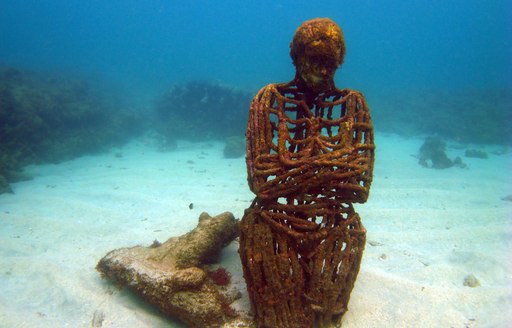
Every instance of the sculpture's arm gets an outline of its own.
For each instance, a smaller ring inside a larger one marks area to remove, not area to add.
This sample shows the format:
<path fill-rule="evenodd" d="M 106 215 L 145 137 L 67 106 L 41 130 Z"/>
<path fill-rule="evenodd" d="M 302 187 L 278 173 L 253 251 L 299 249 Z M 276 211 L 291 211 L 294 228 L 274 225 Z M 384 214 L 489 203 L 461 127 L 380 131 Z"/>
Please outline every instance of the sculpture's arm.
<path fill-rule="evenodd" d="M 287 197 L 292 194 L 313 192 L 335 194 L 346 201 L 357 202 L 366 202 L 372 178 L 374 151 L 373 130 L 369 110 L 363 95 L 359 92 L 348 90 L 340 91 L 344 96 L 333 105 L 343 106 L 344 115 L 339 120 L 339 133 L 333 137 L 319 136 L 308 140 L 323 149 L 320 153 L 312 154 L 307 149 L 299 154 L 284 147 L 287 142 L 293 143 L 288 124 L 282 110 L 285 100 L 279 96 L 275 85 L 269 85 L 259 91 L 251 103 L 247 131 L 247 152 L 246 157 L 249 188 L 261 198 L 270 198 Z"/>
<path fill-rule="evenodd" d="M 368 197 L 369 191 L 373 176 L 374 156 L 375 149 L 374 138 L 374 133 L 369 108 L 364 97 L 360 92 L 354 91 L 350 91 L 346 103 L 347 114 L 350 118 L 351 153 L 343 160 L 346 164 L 345 171 L 354 172 L 352 176 L 345 180 L 339 186 L 348 190 L 354 197 L 353 202 L 365 202 Z M 334 175 L 343 175 L 345 172 L 339 172 Z"/>
<path fill-rule="evenodd" d="M 267 177 L 273 173 L 275 174 L 276 168 L 268 164 L 271 159 L 271 151 L 274 146 L 272 142 L 273 137 L 273 131 L 272 124 L 269 117 L 269 112 L 272 108 L 272 103 L 274 100 L 275 89 L 273 85 L 268 85 L 259 91 L 251 102 L 246 133 L 246 140 L 247 144 L 246 151 L 246 160 L 248 175 L 248 181 L 250 189 L 257 195 L 261 185 L 267 181 Z"/>

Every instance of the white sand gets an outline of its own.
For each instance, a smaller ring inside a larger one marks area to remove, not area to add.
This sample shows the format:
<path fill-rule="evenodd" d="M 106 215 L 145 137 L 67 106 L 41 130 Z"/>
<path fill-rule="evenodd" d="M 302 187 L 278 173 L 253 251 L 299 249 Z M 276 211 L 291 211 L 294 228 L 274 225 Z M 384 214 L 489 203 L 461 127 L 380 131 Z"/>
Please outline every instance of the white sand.
<path fill-rule="evenodd" d="M 104 327 L 182 327 L 179 323 L 170 321 L 125 290 L 119 291 L 101 279 L 95 269 L 96 262 L 112 249 L 140 244 L 149 245 L 155 239 L 162 241 L 193 229 L 202 210 L 214 215 L 231 210 L 239 219 L 253 197 L 246 184 L 244 159 L 223 159 L 221 143 L 181 143 L 175 152 L 159 153 L 148 138 L 101 155 L 85 157 L 56 165 L 31 166 L 27 171 L 34 176 L 34 180 L 13 184 L 14 194 L 0 194 L 0 327 L 90 327 L 95 310 L 105 313 Z M 378 147 L 374 182 L 369 203 L 356 206 L 368 231 L 368 241 L 360 273 L 343 323 L 343 327 L 506 327 L 512 317 L 512 202 L 500 199 L 512 193 L 511 172 L 512 154 L 500 155 L 491 154 L 489 159 L 462 158 L 469 168 L 437 170 L 420 167 L 413 156 L 421 146 L 422 139 L 408 139 L 387 135 L 376 135 Z M 243 284 L 235 242 L 223 252 L 223 262 L 233 273 L 235 282 Z M 472 288 L 463 285 L 464 276 L 472 273 L 479 279 L 481 286 Z M 464 151 L 450 148 L 449 157 L 461 156 Z"/>

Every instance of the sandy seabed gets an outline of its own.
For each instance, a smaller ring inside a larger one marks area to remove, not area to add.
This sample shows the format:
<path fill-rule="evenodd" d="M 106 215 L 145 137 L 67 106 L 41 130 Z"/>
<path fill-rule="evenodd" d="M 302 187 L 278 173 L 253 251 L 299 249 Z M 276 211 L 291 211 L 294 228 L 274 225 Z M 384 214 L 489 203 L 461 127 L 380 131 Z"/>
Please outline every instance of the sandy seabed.
<path fill-rule="evenodd" d="M 162 241 L 189 231 L 196 226 L 199 214 L 204 211 L 213 216 L 229 210 L 239 219 L 254 197 L 247 188 L 244 158 L 224 159 L 222 153 L 223 144 L 215 142 L 195 143 L 180 142 L 177 149 L 171 152 L 159 152 L 151 139 L 141 139 L 104 154 L 84 157 L 55 165 L 29 166 L 26 171 L 35 179 L 13 184 L 14 194 L 0 194 L 0 327 L 91 327 L 94 314 L 104 314 L 103 327 L 184 327 L 179 323 L 162 315 L 126 290 L 119 290 L 100 278 L 95 268 L 97 261 L 112 249 L 137 245 L 150 245 L 155 239 Z M 423 142 L 420 138 L 407 139 L 392 135 L 376 134 L 377 150 L 373 185 L 368 203 L 356 207 L 368 232 L 363 262 L 349 305 L 349 312 L 343 317 L 343 327 L 509 327 L 512 317 L 512 202 L 501 199 L 512 194 L 512 154 L 497 147 L 483 147 L 489 154 L 489 159 L 463 158 L 468 167 L 437 170 L 421 167 L 414 156 Z M 222 262 L 232 272 L 234 283 L 243 288 L 244 284 L 237 252 L 238 244 L 234 242 L 223 251 Z M 462 285 L 468 274 L 473 274 L 481 285 L 474 288 Z M 463 156 L 464 149 L 449 146 L 448 157 Z M 241 309 L 248 309 L 246 296 L 235 305 Z"/>

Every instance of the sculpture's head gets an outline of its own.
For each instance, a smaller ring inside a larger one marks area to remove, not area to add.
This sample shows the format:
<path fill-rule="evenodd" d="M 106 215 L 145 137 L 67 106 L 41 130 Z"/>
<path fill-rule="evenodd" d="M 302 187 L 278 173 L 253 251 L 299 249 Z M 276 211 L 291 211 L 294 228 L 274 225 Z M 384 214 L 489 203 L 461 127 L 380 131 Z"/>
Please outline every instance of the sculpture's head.
<path fill-rule="evenodd" d="M 334 75 L 336 70 L 343 62 L 345 54 L 345 45 L 342 30 L 335 22 L 327 18 L 316 18 L 302 23 L 297 30 L 290 45 L 291 50 L 290 54 L 296 69 L 296 77 L 299 86 L 316 93 L 323 92 L 334 88 Z"/>

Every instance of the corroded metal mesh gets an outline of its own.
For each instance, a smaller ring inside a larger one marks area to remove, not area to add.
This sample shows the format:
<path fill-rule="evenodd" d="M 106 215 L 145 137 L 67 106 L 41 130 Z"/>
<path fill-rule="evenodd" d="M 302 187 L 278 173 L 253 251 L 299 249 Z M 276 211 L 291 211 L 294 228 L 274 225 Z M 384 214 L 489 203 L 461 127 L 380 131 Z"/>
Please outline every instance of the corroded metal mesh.
<path fill-rule="evenodd" d="M 351 203 L 362 203 L 367 200 L 372 177 L 374 155 L 373 130 L 367 105 L 362 95 L 356 91 L 336 89 L 313 97 L 300 91 L 295 80 L 288 84 L 272 84 L 262 89 L 251 102 L 247 135 L 247 165 L 249 186 L 257 196 L 242 219 L 240 245 L 240 252 L 249 293 L 259 327 L 310 327 L 314 324 L 325 328 L 338 323 L 345 311 L 359 268 L 365 242 L 365 230 Z"/>

